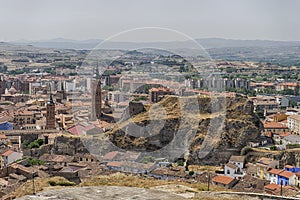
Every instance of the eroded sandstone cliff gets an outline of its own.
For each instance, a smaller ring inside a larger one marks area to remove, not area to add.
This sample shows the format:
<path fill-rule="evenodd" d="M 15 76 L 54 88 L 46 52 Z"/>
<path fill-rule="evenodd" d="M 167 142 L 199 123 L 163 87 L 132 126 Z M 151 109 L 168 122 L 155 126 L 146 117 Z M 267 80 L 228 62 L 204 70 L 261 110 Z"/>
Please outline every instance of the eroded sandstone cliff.
<path fill-rule="evenodd" d="M 188 158 L 189 163 L 198 164 L 217 164 L 226 162 L 232 154 L 239 154 L 241 149 L 245 146 L 248 141 L 259 136 L 262 128 L 260 121 L 253 112 L 253 103 L 243 96 L 227 97 L 215 95 L 213 96 L 204 96 L 182 97 L 168 96 L 151 108 L 147 107 L 145 112 L 140 113 L 133 116 L 129 119 L 118 123 L 108 134 L 113 144 L 118 147 L 125 150 L 144 152 L 155 156 L 155 152 L 160 152 L 159 156 L 174 159 L 181 156 Z"/>

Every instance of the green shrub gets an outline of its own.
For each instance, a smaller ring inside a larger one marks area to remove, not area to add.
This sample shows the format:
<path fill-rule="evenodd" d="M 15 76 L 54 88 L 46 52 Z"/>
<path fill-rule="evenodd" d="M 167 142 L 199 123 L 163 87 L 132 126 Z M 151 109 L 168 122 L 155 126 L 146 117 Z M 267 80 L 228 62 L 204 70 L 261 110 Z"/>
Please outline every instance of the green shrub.
<path fill-rule="evenodd" d="M 189 175 L 192 176 L 194 175 L 194 171 L 189 171 Z"/>
<path fill-rule="evenodd" d="M 31 149 L 34 148 L 38 148 L 45 143 L 44 142 L 42 139 L 38 139 L 34 141 L 30 143 L 29 143 L 27 147 Z"/>
<path fill-rule="evenodd" d="M 178 166 L 184 166 L 184 161 L 180 160 L 178 160 L 177 163 Z"/>
<path fill-rule="evenodd" d="M 277 150 L 277 148 L 274 144 L 274 146 L 270 146 L 270 150 Z"/>
<path fill-rule="evenodd" d="M 50 180 L 50 181 L 47 182 L 52 186 L 56 186 L 57 185 L 55 181 Z"/>
<path fill-rule="evenodd" d="M 31 156 L 28 160 L 28 164 L 32 166 L 33 165 L 42 165 L 46 162 L 45 161 L 34 158 L 31 158 Z"/>
<path fill-rule="evenodd" d="M 77 185 L 73 182 L 66 182 L 64 181 L 56 182 L 52 180 L 49 180 L 48 183 L 52 186 L 72 186 Z"/>
<path fill-rule="evenodd" d="M 77 185 L 73 182 L 58 182 L 57 185 L 62 186 L 72 186 Z"/>

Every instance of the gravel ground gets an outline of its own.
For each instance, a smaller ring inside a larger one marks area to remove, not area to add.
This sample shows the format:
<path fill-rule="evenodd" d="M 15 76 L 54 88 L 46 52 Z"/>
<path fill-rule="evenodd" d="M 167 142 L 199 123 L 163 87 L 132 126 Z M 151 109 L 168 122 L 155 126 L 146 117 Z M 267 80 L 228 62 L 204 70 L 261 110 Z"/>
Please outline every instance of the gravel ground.
<path fill-rule="evenodd" d="M 186 200 L 187 198 L 174 194 L 166 192 L 160 190 L 139 188 L 128 187 L 112 186 L 102 186 L 100 187 L 77 187 L 61 189 L 47 191 L 39 193 L 35 195 L 28 195 L 17 199 L 20 200 L 58 200 L 56 199 L 63 200 L 88 200 L 95 199 L 99 200 L 103 199 L 108 200 L 128 200 L 132 199 L 137 200 L 170 200 L 168 199 L 177 200 Z"/>

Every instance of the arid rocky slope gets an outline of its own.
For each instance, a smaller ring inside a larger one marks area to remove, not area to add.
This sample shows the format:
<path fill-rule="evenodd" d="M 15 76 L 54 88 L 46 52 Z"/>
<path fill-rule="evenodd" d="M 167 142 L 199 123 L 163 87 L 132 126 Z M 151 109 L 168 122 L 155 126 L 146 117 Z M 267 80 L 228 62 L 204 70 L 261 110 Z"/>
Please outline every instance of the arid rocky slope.
<path fill-rule="evenodd" d="M 189 163 L 208 164 L 218 164 L 221 162 L 226 162 L 232 154 L 239 154 L 241 150 L 249 140 L 258 137 L 262 128 L 259 120 L 253 112 L 253 105 L 246 97 L 242 96 L 231 97 L 217 96 L 202 96 L 184 97 L 167 96 L 163 100 L 152 107 L 152 110 L 146 107 L 146 111 L 135 115 L 128 119 L 117 124 L 113 130 L 108 133 L 112 142 L 118 147 L 125 150 L 140 151 L 157 157 L 157 151 L 160 157 L 167 157 L 175 159 L 183 156 L 188 157 Z"/>

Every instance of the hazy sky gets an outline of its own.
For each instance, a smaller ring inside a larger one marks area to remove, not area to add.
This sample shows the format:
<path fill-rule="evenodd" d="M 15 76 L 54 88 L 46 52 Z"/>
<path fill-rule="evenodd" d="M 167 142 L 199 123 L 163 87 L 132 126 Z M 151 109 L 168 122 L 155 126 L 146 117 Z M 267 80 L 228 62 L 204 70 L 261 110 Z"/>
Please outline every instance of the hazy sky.
<path fill-rule="evenodd" d="M 74 39 L 93 39 L 97 38 L 104 39 L 114 34 L 130 29 L 140 27 L 160 27 L 174 29 L 195 38 L 216 37 L 239 39 L 259 39 L 282 40 L 300 40 L 300 1 L 294 0 L 196 0 L 184 0 L 180 1 L 176 0 L 109 0 L 105 1 L 99 0 L 72 0 L 68 1 L 60 0 L 0 0 L 0 41 L 6 41 L 24 39 L 34 40 L 58 38 L 58 37 Z M 154 38 L 157 36 L 149 34 Z M 172 36 L 168 37 L 171 41 Z"/>

